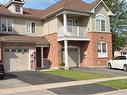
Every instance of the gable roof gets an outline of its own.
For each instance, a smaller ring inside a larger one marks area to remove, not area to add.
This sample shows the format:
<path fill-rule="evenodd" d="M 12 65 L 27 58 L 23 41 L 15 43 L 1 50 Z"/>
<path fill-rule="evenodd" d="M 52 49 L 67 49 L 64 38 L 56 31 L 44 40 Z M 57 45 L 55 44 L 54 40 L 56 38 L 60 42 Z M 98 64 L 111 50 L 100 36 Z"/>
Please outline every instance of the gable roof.
<path fill-rule="evenodd" d="M 79 11 L 85 12 L 89 12 L 90 4 L 87 3 L 81 0 L 61 0 L 55 4 L 52 6 L 51 6 L 44 11 L 44 15 L 45 17 L 52 13 L 53 13 L 60 10 L 68 10 L 66 9 L 70 10 Z"/>
<path fill-rule="evenodd" d="M 37 19 L 41 19 L 46 17 L 59 11 L 64 10 L 69 10 L 82 12 L 86 12 L 90 13 L 92 9 L 96 7 L 96 5 L 102 1 L 104 0 L 97 0 L 94 2 L 90 4 L 87 3 L 81 0 L 61 0 L 59 1 L 55 4 L 44 10 L 38 10 L 26 8 L 23 9 L 23 14 L 18 14 L 10 12 L 8 9 L 3 6 L 0 6 L 0 15 L 13 16 L 25 18 Z"/>
<path fill-rule="evenodd" d="M 6 8 L 5 7 L 4 5 L 0 5 L 0 15 L 5 16 L 17 17 L 26 18 L 37 19 L 41 19 L 41 18 L 43 14 L 43 10 L 37 10 L 28 8 L 24 8 L 23 10 L 23 14 L 19 14 L 13 13 Z"/>
<path fill-rule="evenodd" d="M 106 4 L 103 0 L 98 0 L 94 2 L 91 4 L 90 12 L 91 11 L 92 11 L 101 3 L 103 3 L 105 7 L 109 10 L 109 15 L 114 15 L 111 10 Z"/>

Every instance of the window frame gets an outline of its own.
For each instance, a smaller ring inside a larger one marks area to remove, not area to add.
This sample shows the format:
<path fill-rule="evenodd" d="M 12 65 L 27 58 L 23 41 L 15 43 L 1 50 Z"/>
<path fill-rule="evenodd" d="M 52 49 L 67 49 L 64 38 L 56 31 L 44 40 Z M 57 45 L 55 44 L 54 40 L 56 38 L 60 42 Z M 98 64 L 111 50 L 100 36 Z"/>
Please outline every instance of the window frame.
<path fill-rule="evenodd" d="M 32 34 L 36 34 L 36 22 L 34 21 L 26 21 L 25 29 L 26 33 Z M 35 23 L 35 32 L 33 32 L 32 27 L 32 23 Z M 28 26 L 30 27 L 27 27 Z"/>
<path fill-rule="evenodd" d="M 30 25 L 31 23 L 31 33 L 34 34 L 36 33 L 36 22 L 32 21 L 31 21 Z M 34 26 L 35 30 L 33 33 L 33 30 L 32 25 L 34 22 L 35 26 L 35 28 Z"/>
<path fill-rule="evenodd" d="M 100 14 L 98 14 L 97 16 L 96 14 L 95 21 L 95 28 L 96 32 L 106 32 L 107 28 L 106 27 L 106 17 L 104 15 Z M 105 21 L 104 25 L 105 23 L 105 27 L 104 28 L 106 29 L 103 31 L 102 25 L 103 27 L 102 23 L 102 21 Z M 97 24 L 98 26 L 97 21 L 98 19 L 99 21 L 99 30 L 97 26 Z"/>
<path fill-rule="evenodd" d="M 13 33 L 13 20 L 12 19 L 1 19 L 1 33 Z M 5 22 L 6 30 L 4 32 L 2 29 L 2 25 L 4 20 L 5 20 Z M 11 21 L 11 26 L 12 30 L 11 31 L 7 30 L 9 29 L 9 21 Z"/>
<path fill-rule="evenodd" d="M 15 7 L 15 11 L 16 13 L 20 13 L 21 11 L 21 5 L 16 4 Z M 20 10 L 18 11 L 17 12 L 17 8 Z M 18 6 L 18 7 L 17 7 L 17 6 Z"/>
<path fill-rule="evenodd" d="M 97 51 L 98 57 L 103 58 L 104 57 L 108 57 L 108 48 L 107 43 L 103 41 L 99 41 L 97 44 Z M 104 52 L 103 44 L 105 44 L 105 50 L 107 51 Z M 99 45 L 100 43 L 100 47 Z M 100 52 L 99 50 L 100 48 Z"/>
<path fill-rule="evenodd" d="M 72 27 L 74 26 L 74 19 L 67 19 L 67 26 Z M 70 21 L 72 25 L 69 25 L 69 21 Z"/>

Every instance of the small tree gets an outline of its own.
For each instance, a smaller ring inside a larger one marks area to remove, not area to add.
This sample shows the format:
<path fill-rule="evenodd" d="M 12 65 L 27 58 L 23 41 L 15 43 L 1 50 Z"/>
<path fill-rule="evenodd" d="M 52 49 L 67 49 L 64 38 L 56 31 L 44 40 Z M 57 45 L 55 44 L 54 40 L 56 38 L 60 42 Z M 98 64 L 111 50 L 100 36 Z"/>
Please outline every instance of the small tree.
<path fill-rule="evenodd" d="M 125 46 L 126 41 L 125 36 L 122 36 L 120 35 L 116 32 L 112 32 L 113 42 L 113 51 L 117 51 L 121 49 L 120 48 Z"/>

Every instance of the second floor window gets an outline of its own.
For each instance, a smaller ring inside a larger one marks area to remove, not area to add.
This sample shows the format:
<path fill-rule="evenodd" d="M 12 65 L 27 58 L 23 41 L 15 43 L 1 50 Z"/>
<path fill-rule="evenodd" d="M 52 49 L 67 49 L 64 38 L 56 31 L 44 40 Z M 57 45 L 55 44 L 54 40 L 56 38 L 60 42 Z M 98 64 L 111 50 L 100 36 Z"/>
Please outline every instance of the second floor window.
<path fill-rule="evenodd" d="M 19 14 L 20 10 L 20 5 L 15 5 L 15 12 L 18 12 Z"/>
<path fill-rule="evenodd" d="M 26 32 L 29 33 L 35 33 L 36 31 L 36 23 L 35 22 L 27 21 L 26 22 Z"/>
<path fill-rule="evenodd" d="M 106 20 L 104 16 L 99 15 L 97 16 L 96 17 L 96 30 L 97 32 L 101 32 L 106 31 Z"/>
<path fill-rule="evenodd" d="M 13 21 L 8 19 L 2 19 L 1 22 L 1 31 L 4 32 L 12 32 L 13 28 L 12 27 Z"/>

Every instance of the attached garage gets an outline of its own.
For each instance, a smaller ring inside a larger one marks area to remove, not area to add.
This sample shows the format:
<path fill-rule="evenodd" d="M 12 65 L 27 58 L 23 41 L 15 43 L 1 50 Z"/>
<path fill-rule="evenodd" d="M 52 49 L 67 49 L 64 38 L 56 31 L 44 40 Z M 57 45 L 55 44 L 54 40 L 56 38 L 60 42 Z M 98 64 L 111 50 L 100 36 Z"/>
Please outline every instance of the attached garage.
<path fill-rule="evenodd" d="M 29 49 L 27 48 L 5 48 L 4 51 L 3 55 L 4 59 L 4 67 L 6 72 L 15 71 L 20 71 L 29 70 L 29 62 L 30 64 L 29 59 Z"/>
<path fill-rule="evenodd" d="M 79 48 L 68 48 L 68 59 L 69 67 L 79 67 L 80 61 L 80 55 Z M 62 62 L 65 63 L 64 55 L 65 53 L 64 54 L 64 49 L 62 49 Z"/>
<path fill-rule="evenodd" d="M 38 69 L 37 66 L 38 62 L 37 64 L 37 60 L 38 58 L 36 56 L 36 47 L 40 47 L 42 50 L 39 54 L 43 54 L 43 49 L 45 47 L 49 47 L 50 45 L 49 41 L 44 37 L 38 37 L 18 35 L 2 35 L 0 41 L 1 46 L 0 47 L 2 51 L 0 55 L 1 55 L 0 63 L 1 61 L 4 65 L 5 72 L 22 71 L 33 70 Z M 41 62 L 38 64 L 42 64 L 43 62 L 43 56 L 41 56 Z"/>

